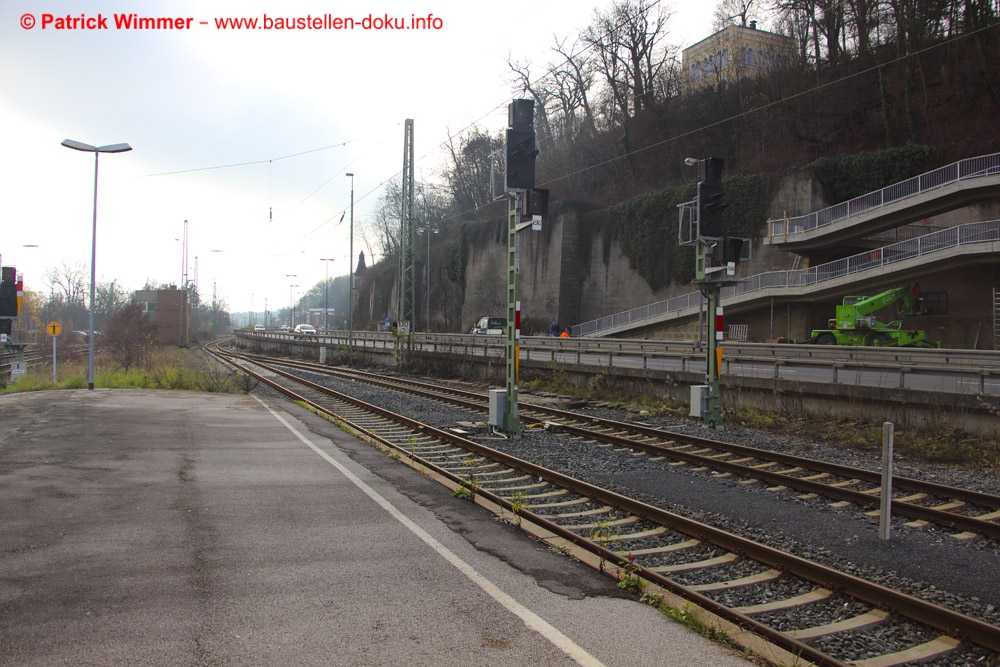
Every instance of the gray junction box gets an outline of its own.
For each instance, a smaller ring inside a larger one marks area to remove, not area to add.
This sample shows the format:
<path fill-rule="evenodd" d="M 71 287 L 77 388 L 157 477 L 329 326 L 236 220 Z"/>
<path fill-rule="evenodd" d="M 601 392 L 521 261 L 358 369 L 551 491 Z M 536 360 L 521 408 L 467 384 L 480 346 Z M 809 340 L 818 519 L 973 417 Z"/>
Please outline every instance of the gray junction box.
<path fill-rule="evenodd" d="M 498 427 L 502 427 L 506 406 L 506 389 L 489 389 L 489 413 L 488 422 L 491 426 Z"/>
<path fill-rule="evenodd" d="M 708 385 L 694 385 L 690 387 L 690 416 L 695 417 L 704 417 L 707 406 Z"/>

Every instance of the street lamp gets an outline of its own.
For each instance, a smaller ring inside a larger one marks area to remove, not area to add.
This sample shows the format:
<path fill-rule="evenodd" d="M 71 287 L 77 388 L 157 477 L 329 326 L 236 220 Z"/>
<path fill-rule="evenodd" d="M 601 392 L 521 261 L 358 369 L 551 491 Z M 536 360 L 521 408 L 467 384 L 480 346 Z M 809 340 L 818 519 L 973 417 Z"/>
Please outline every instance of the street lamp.
<path fill-rule="evenodd" d="M 290 295 L 289 328 L 294 328 L 293 297 L 292 291 L 294 287 L 297 287 L 297 285 L 290 285 Z M 286 278 L 296 278 L 298 274 L 286 274 Z"/>
<path fill-rule="evenodd" d="M 430 295 L 430 239 L 431 233 L 435 234 L 439 233 L 439 229 L 435 228 L 429 228 L 417 227 L 417 233 L 423 233 L 427 232 L 427 260 L 425 269 L 426 273 L 426 298 L 425 309 L 426 309 L 425 324 L 426 330 L 430 332 L 430 317 L 429 313 Z"/>
<path fill-rule="evenodd" d="M 353 268 L 354 264 L 353 253 L 354 200 L 354 173 L 346 173 L 345 175 L 351 179 L 350 208 L 350 231 L 349 254 L 349 300 L 348 304 L 349 308 L 349 364 L 353 364 L 353 313 L 354 305 L 353 301 L 354 287 L 354 275 Z"/>
<path fill-rule="evenodd" d="M 85 152 L 93 152 L 95 157 L 94 195 L 93 212 L 92 247 L 90 293 L 89 318 L 88 385 L 88 390 L 94 390 L 94 359 L 95 337 L 95 313 L 96 247 L 97 212 L 98 172 L 98 159 L 100 153 L 119 153 L 131 151 L 131 146 L 126 143 L 111 144 L 98 147 L 74 140 L 66 139 L 60 144 L 68 148 Z"/>
<path fill-rule="evenodd" d="M 320 260 L 326 263 L 325 293 L 324 330 L 329 331 L 328 321 L 329 309 L 329 262 L 336 261 L 332 258 L 320 258 Z"/>

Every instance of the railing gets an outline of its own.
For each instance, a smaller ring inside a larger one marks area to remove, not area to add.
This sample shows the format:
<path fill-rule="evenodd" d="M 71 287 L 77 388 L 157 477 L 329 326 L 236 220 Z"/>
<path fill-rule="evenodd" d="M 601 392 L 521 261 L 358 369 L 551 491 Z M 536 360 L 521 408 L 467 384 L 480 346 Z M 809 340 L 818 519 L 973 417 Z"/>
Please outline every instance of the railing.
<path fill-rule="evenodd" d="M 751 276 L 734 286 L 722 288 L 721 295 L 723 300 L 767 289 L 811 286 L 846 276 L 879 269 L 906 260 L 924 257 L 951 248 L 1000 240 L 1000 219 L 957 226 L 810 268 L 769 272 Z M 662 321 L 664 315 L 674 315 L 690 307 L 700 305 L 701 292 L 695 292 L 570 327 L 572 337 L 590 336 L 621 326 L 641 324 L 645 322 Z"/>
<path fill-rule="evenodd" d="M 905 199 L 940 188 L 953 183 L 1000 173 L 1000 153 L 962 160 L 879 190 L 806 215 L 771 221 L 770 237 L 784 237 L 795 234 L 799 234 L 875 210 Z"/>

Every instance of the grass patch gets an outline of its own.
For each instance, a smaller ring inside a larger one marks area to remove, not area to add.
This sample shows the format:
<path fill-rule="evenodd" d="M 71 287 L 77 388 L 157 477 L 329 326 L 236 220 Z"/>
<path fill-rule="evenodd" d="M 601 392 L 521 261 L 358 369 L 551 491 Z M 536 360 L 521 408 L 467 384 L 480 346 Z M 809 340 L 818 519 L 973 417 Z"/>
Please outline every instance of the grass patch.
<path fill-rule="evenodd" d="M 95 388 L 158 389 L 220 392 L 227 393 L 245 393 L 253 389 L 254 383 L 248 382 L 244 376 L 220 364 L 198 348 L 157 348 L 147 368 L 126 370 L 103 367 L 107 360 L 99 352 L 95 359 Z M 86 359 L 58 362 L 56 387 L 52 383 L 52 369 L 50 364 L 35 365 L 27 374 L 0 388 L 0 394 L 4 394 L 55 389 L 83 389 L 88 387 Z"/>

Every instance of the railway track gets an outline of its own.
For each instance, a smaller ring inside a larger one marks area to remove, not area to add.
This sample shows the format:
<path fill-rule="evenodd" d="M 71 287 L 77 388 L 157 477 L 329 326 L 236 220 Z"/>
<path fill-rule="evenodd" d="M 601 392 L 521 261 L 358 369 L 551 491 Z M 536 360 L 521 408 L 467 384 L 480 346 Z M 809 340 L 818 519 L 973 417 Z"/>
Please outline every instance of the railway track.
<path fill-rule="evenodd" d="M 310 382 L 272 363 L 217 352 L 270 387 L 312 407 L 418 469 L 435 472 L 459 493 L 492 503 L 516 522 L 530 525 L 534 533 L 584 551 L 619 578 L 619 586 L 638 592 L 647 582 L 694 604 L 781 647 L 799 661 L 832 666 L 888 667 L 921 661 L 952 660 L 936 664 L 994 664 L 1000 649 L 1000 627 L 706 525 L 511 456 L 448 431 L 438 429 Z"/>
<path fill-rule="evenodd" d="M 850 504 L 867 509 L 869 514 L 878 516 L 881 496 L 881 476 L 879 472 L 668 431 L 643 425 L 581 415 L 570 411 L 523 402 L 518 404 L 522 421 L 532 420 L 553 424 L 569 435 L 616 447 L 634 449 L 700 470 L 738 477 L 745 483 L 764 483 L 774 491 L 793 490 L 803 499 L 823 497 L 841 505 Z M 892 515 L 909 519 L 908 526 L 919 528 L 932 524 L 948 530 L 955 539 L 972 539 L 980 536 L 1000 541 L 1000 496 L 899 476 L 893 476 Z M 394 390 L 404 390 L 424 397 L 483 413 L 488 412 L 488 400 L 485 394 L 396 377 L 299 361 L 247 355 L 247 359 L 257 359 L 304 371 L 351 379 Z"/>

